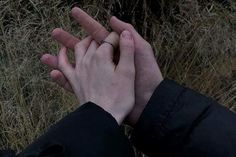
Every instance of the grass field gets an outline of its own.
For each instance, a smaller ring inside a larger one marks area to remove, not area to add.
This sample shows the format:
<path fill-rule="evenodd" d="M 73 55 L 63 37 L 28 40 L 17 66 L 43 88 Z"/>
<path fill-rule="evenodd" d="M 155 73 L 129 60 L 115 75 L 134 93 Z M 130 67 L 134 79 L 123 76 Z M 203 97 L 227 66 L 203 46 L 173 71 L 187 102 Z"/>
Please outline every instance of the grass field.
<path fill-rule="evenodd" d="M 147 0 L 81 0 L 77 5 L 85 10 L 102 23 L 107 26 L 108 18 L 112 15 L 116 15 L 123 19 L 132 23 L 139 31 L 153 46 L 159 64 L 165 77 L 171 78 L 208 96 L 212 97 L 232 111 L 236 111 L 236 3 L 227 4 L 223 5 L 215 1 L 179 0 L 173 2 L 168 0 L 155 4 Z M 57 27 L 61 27 L 79 36 L 85 37 L 86 33 L 70 18 L 70 10 L 75 1 L 66 2 L 59 0 L 0 0 L 0 116 L 0 148 L 10 148 L 19 151 L 25 147 L 44 132 L 53 124 L 69 113 L 79 106 L 74 96 L 64 91 L 55 84 L 49 77 L 50 69 L 40 63 L 39 57 L 45 52 L 57 53 L 59 46 L 56 42 L 51 39 L 50 34 L 53 29 Z"/>

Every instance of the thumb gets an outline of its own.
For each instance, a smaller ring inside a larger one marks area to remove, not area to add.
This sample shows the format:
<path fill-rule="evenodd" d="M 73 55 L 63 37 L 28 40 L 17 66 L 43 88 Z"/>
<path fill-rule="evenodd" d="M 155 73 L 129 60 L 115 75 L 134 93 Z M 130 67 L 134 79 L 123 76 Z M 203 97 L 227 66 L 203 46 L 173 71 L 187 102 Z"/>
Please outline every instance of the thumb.
<path fill-rule="evenodd" d="M 122 32 L 120 36 L 120 44 L 119 42 L 120 48 L 120 59 L 117 67 L 120 69 L 125 70 L 125 69 L 127 70 L 134 71 L 134 50 L 135 52 L 134 44 L 134 40 L 132 34 L 128 31 L 126 30 Z"/>
<path fill-rule="evenodd" d="M 114 31 L 120 34 L 121 33 L 125 30 L 129 31 L 133 36 L 135 43 L 139 43 L 145 40 L 142 37 L 135 29 L 131 24 L 127 23 L 124 22 L 120 20 L 114 16 L 112 17 L 111 18 L 109 24 Z"/>

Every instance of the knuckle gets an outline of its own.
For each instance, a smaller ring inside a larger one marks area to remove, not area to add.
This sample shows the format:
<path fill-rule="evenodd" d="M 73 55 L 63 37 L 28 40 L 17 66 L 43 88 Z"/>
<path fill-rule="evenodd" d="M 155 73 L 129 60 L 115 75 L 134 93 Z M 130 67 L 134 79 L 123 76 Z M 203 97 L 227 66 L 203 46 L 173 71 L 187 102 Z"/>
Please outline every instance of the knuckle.
<path fill-rule="evenodd" d="M 150 43 L 149 42 L 145 42 L 144 46 L 149 49 L 152 49 L 152 47 Z"/>
<path fill-rule="evenodd" d="M 84 59 L 81 66 L 84 68 L 89 68 L 90 64 L 90 60 L 88 59 Z"/>
<path fill-rule="evenodd" d="M 63 70 L 64 69 L 64 65 L 63 65 L 62 61 L 59 60 L 58 63 L 58 69 Z"/>
<path fill-rule="evenodd" d="M 127 29 L 130 30 L 134 29 L 133 25 L 132 25 L 128 23 L 127 24 Z"/>

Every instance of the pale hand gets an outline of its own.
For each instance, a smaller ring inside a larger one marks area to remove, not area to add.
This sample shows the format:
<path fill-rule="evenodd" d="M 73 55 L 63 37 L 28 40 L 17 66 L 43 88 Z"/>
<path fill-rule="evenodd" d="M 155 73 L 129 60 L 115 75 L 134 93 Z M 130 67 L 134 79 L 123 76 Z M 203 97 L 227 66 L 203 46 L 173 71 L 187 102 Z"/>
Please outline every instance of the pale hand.
<path fill-rule="evenodd" d="M 119 38 L 119 35 L 113 32 L 105 39 L 108 43 L 104 43 L 99 46 L 94 40 L 93 42 L 91 37 L 86 38 L 80 42 L 75 46 L 75 55 L 76 63 L 74 68 L 70 63 L 69 64 L 66 52 L 66 48 L 62 48 L 58 56 L 58 66 L 68 80 L 76 96 L 81 103 L 81 104 L 85 104 L 87 102 L 92 102 L 103 108 L 103 109 L 109 113 L 117 120 L 118 124 L 121 124 L 127 115 L 130 113 L 134 106 L 134 81 L 135 77 L 134 56 L 134 42 L 132 36 L 128 31 L 124 31 Z M 120 59 L 118 65 L 114 65 L 112 58 L 113 57 L 114 49 L 112 45 L 120 46 Z"/>

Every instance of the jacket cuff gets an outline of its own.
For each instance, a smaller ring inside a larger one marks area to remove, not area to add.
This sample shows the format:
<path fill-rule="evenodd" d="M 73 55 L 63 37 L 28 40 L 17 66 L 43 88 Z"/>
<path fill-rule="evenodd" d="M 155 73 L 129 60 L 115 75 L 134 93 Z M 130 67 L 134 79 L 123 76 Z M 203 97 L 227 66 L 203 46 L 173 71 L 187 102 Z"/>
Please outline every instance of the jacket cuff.
<path fill-rule="evenodd" d="M 53 156 L 68 156 L 66 157 L 75 156 L 89 156 L 87 157 L 107 156 L 112 155 L 114 151 L 116 153 L 120 156 L 132 155 L 132 149 L 130 149 L 129 142 L 128 140 L 114 118 L 107 112 L 100 107 L 93 103 L 90 102 L 85 104 L 75 111 L 64 118 L 51 128 L 41 137 L 37 140 L 21 153 L 20 152 L 19 157 L 32 156 L 42 156 L 42 154 L 45 156 L 49 155 Z"/>
<path fill-rule="evenodd" d="M 209 100 L 203 96 L 172 81 L 167 79 L 165 79 L 157 88 L 153 94 L 147 105 L 134 128 L 131 139 L 135 146 L 141 150 L 145 153 L 152 152 L 157 152 L 159 153 L 154 155 L 162 155 L 163 151 L 168 149 L 173 150 L 174 148 L 178 149 L 176 145 L 179 145 L 182 141 L 187 132 L 191 130 L 192 125 L 199 117 L 199 115 L 207 109 L 210 103 L 205 103 Z"/>
<path fill-rule="evenodd" d="M 183 93 L 185 89 L 181 86 L 176 83 L 175 82 L 168 79 L 164 79 L 161 83 L 156 89 L 150 99 L 148 103 L 142 113 L 139 119 L 134 128 L 134 130 L 132 136 L 132 142 L 134 142 L 136 146 L 141 145 L 143 145 L 143 140 L 147 139 L 143 136 L 152 134 L 153 131 L 156 137 L 156 135 L 160 136 L 154 138 L 160 139 L 163 135 L 165 131 L 165 127 L 164 126 L 167 120 L 176 107 L 176 102 L 179 96 Z M 155 133 L 159 132 L 159 134 Z"/>

